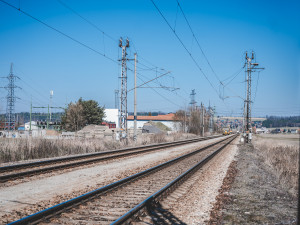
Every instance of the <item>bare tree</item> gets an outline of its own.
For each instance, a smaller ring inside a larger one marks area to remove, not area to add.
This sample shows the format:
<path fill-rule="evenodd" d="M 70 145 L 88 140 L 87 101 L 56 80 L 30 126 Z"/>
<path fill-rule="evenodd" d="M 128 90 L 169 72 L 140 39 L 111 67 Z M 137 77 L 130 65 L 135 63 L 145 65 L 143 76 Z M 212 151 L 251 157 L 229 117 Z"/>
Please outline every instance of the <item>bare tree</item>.
<path fill-rule="evenodd" d="M 174 120 L 179 122 L 179 130 L 183 132 L 186 132 L 187 122 L 187 118 L 186 111 L 184 110 L 178 110 L 175 114 L 174 116 Z"/>
<path fill-rule="evenodd" d="M 86 120 L 84 116 L 84 113 L 82 104 L 79 102 L 75 103 L 70 103 L 68 106 L 68 108 L 65 113 L 62 117 L 62 124 L 64 129 L 68 131 L 77 131 L 84 127 L 86 123 Z"/>

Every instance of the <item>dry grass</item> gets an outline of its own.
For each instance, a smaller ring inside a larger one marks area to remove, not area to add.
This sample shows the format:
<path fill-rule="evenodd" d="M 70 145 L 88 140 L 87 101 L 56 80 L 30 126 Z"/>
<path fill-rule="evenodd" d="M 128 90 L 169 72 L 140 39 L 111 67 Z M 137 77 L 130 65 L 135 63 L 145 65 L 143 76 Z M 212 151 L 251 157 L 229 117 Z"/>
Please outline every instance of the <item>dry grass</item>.
<path fill-rule="evenodd" d="M 185 134 L 176 133 L 169 135 L 164 134 L 154 135 L 141 135 L 136 143 L 132 139 L 128 139 L 128 142 L 122 141 L 120 142 L 111 140 L 101 139 L 45 139 L 39 138 L 17 139 L 10 139 L 0 138 L 0 163 L 12 162 L 37 159 L 57 157 L 71 155 L 89 153 L 97 152 L 122 148 L 133 146 L 143 145 L 178 140 L 195 137 L 193 135 L 189 135 Z"/>
<path fill-rule="evenodd" d="M 295 146 L 294 144 L 289 145 L 285 143 L 281 144 L 272 140 L 266 140 L 259 138 L 255 138 L 253 142 L 255 147 L 258 151 L 259 155 L 261 155 L 266 164 L 272 169 L 273 173 L 277 176 L 282 187 L 289 191 L 289 192 L 295 196 L 297 196 L 298 190 L 299 161 L 299 146 Z"/>

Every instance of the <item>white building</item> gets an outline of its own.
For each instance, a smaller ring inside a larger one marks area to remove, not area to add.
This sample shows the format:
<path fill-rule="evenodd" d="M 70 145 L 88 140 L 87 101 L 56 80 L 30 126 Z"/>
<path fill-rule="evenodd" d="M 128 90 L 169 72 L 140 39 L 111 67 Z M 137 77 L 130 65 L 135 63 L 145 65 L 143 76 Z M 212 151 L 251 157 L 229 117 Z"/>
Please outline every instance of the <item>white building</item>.
<path fill-rule="evenodd" d="M 105 112 L 105 116 L 103 120 L 109 122 L 114 122 L 116 124 L 116 128 L 119 128 L 119 120 L 118 118 L 119 114 L 119 110 L 117 109 L 105 109 L 104 112 Z"/>
<path fill-rule="evenodd" d="M 35 121 L 31 121 L 31 130 L 38 130 L 37 122 Z M 30 129 L 30 122 L 25 123 L 25 124 L 24 128 L 25 126 L 25 131 L 29 131 Z"/>
<path fill-rule="evenodd" d="M 146 123 L 150 121 L 156 122 L 160 122 L 169 128 L 173 131 L 177 131 L 180 126 L 178 126 L 178 122 L 174 120 L 174 115 L 173 113 L 169 113 L 171 114 L 152 116 L 137 116 L 137 128 L 143 129 L 142 128 L 145 123 Z M 127 125 L 129 129 L 133 129 L 134 127 L 134 116 L 128 116 L 127 119 Z"/>
<path fill-rule="evenodd" d="M 137 127 L 138 129 L 142 129 L 143 125 L 148 122 L 151 121 L 156 122 L 160 122 L 162 123 L 173 131 L 175 131 L 179 130 L 180 124 L 179 126 L 179 122 L 174 120 L 174 113 L 169 113 L 171 114 L 152 116 L 137 116 Z M 116 124 L 116 128 L 120 128 L 119 125 L 119 110 L 117 109 L 105 109 L 105 114 L 104 121 L 110 122 L 114 122 Z M 128 116 L 127 119 L 127 125 L 128 129 L 133 129 L 134 127 L 134 117 L 132 116 Z"/>
<path fill-rule="evenodd" d="M 263 128 L 256 128 L 256 134 L 267 133 L 268 131 L 266 127 L 261 127 Z"/>

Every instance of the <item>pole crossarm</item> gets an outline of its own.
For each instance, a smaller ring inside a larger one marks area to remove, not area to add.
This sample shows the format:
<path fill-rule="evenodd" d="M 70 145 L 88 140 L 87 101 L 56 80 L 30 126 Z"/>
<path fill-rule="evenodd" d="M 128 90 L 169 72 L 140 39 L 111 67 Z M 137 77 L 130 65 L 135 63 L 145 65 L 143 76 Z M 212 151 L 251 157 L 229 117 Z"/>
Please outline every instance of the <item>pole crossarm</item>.
<path fill-rule="evenodd" d="M 148 81 L 136 87 L 137 88 L 139 88 L 147 84 L 148 83 L 149 83 L 157 79 L 170 73 L 172 72 L 170 71 L 167 72 L 163 74 Z M 128 92 L 129 92 L 135 89 L 133 88 L 127 91 Z"/>
<path fill-rule="evenodd" d="M 31 108 L 46 108 L 59 109 L 66 109 L 63 107 L 34 107 L 34 106 Z"/>

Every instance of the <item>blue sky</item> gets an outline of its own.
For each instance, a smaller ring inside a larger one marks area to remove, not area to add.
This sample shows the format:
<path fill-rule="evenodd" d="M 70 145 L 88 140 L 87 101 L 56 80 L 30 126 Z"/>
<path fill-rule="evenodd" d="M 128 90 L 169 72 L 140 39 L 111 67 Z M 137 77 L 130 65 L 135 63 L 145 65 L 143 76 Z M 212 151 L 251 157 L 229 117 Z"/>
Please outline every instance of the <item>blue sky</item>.
<path fill-rule="evenodd" d="M 152 87 L 164 86 L 181 88 L 175 91 L 155 87 L 156 92 L 149 88 L 138 89 L 138 111 L 159 111 L 170 112 L 187 107 L 190 101 L 190 91 L 196 89 L 196 102 L 215 105 L 218 115 L 242 115 L 243 100 L 235 96 L 245 97 L 245 74 L 243 70 L 245 51 L 255 51 L 256 60 L 265 70 L 260 73 L 253 73 L 252 93 L 254 102 L 253 109 L 253 116 L 277 115 L 299 115 L 300 109 L 300 13 L 300 1 L 252 1 L 251 3 L 242 1 L 180 1 L 181 6 L 206 56 L 220 80 L 227 82 L 232 79 L 226 79 L 240 72 L 228 85 L 224 90 L 208 65 L 189 29 L 177 5 L 176 0 L 160 1 L 155 2 L 215 88 L 212 88 L 153 5 L 150 0 L 130 1 L 81 1 L 61 0 L 114 39 L 109 38 L 55 0 L 36 1 L 32 0 L 6 0 L 11 4 L 83 43 L 115 60 L 114 62 L 80 45 L 0 1 L 0 76 L 8 76 L 10 63 L 14 62 L 14 71 L 21 79 L 16 82 L 23 89 L 15 91 L 19 99 L 16 104 L 16 111 L 29 111 L 31 97 L 34 106 L 46 106 L 49 102 L 49 91 L 54 90 L 53 102 L 55 106 L 65 106 L 66 102 L 75 101 L 80 97 L 97 100 L 100 104 L 108 108 L 114 107 L 114 90 L 119 88 L 119 78 L 121 69 L 117 62 L 122 55 L 117 41 L 121 36 L 130 39 L 131 46 L 128 50 L 128 58 L 133 58 L 133 54 L 137 51 L 139 63 L 139 84 L 154 77 L 161 72 L 171 71 L 170 75 L 148 85 Z M 0 93 L 1 102 L 0 107 L 1 113 L 5 113 L 6 103 L 6 92 L 2 89 Z M 133 87 L 133 73 L 128 70 L 128 88 Z M 133 111 L 133 96 L 131 91 L 128 96 L 129 111 Z M 6 79 L 0 79 L 0 86 L 6 85 Z M 220 93 L 226 97 L 224 101 L 219 98 Z M 128 66 L 133 70 L 133 64 L 129 61 Z"/>

